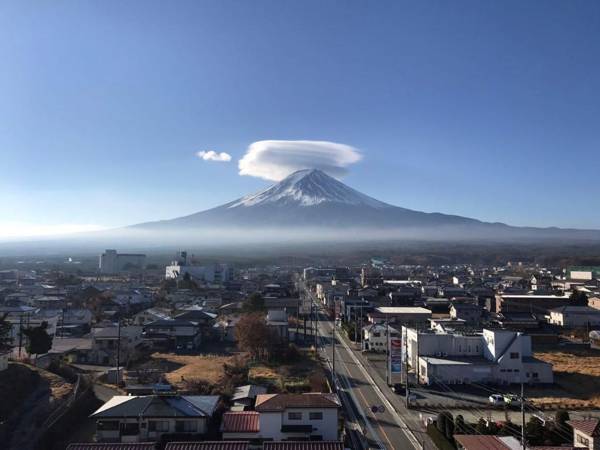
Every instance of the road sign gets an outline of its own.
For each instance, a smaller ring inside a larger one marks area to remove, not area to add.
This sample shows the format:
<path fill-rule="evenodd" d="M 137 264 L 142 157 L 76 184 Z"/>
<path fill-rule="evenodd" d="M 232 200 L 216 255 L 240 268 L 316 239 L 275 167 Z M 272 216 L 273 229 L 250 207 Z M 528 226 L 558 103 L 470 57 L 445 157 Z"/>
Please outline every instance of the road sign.
<path fill-rule="evenodd" d="M 371 408 L 372 413 L 377 413 L 379 411 L 379 407 L 377 405 L 373 405 Z"/>
<path fill-rule="evenodd" d="M 380 405 L 378 409 L 379 414 L 380 413 L 382 413 L 386 410 L 385 409 L 383 405 Z"/>

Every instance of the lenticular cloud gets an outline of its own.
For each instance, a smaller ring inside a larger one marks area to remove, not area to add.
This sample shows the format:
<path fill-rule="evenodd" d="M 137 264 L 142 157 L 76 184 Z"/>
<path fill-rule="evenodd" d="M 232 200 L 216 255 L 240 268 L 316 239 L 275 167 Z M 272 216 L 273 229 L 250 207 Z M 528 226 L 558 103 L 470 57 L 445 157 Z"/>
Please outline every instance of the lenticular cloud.
<path fill-rule="evenodd" d="M 348 145 L 325 141 L 306 141 L 266 140 L 252 143 L 248 148 L 245 154 L 238 164 L 239 174 L 257 177 L 273 181 L 280 181 L 291 173 L 304 169 L 319 169 L 338 179 L 347 173 L 347 167 L 359 161 L 362 157 L 358 150 Z"/>

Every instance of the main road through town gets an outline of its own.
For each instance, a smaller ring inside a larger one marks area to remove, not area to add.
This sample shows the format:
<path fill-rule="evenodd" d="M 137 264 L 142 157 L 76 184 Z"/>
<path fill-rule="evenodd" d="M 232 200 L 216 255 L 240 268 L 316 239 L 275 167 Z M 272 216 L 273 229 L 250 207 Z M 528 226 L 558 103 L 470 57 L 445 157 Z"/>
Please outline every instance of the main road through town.
<path fill-rule="evenodd" d="M 365 367 L 350 348 L 349 343 L 337 333 L 342 331 L 336 327 L 335 340 L 335 370 L 337 382 L 338 393 L 342 398 L 348 414 L 359 426 L 369 448 L 374 448 L 394 450 L 407 449 L 421 449 L 429 445 L 423 445 L 422 433 L 415 430 L 414 421 L 408 426 L 402 415 L 411 413 L 398 405 L 398 400 L 389 398 L 390 390 L 386 387 L 382 388 L 375 383 L 369 372 L 369 368 Z M 327 315 L 317 309 L 318 342 L 320 354 L 326 358 L 331 368 L 333 348 L 332 339 L 334 324 Z M 315 299 L 310 291 L 304 290 L 306 296 L 316 305 Z"/>

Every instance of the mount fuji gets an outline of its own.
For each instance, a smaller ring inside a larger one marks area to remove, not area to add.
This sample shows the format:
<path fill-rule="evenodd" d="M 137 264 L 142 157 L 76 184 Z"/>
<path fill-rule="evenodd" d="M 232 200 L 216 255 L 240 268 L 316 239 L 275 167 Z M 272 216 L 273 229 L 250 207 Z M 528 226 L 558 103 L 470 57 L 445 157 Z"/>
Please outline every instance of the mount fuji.
<path fill-rule="evenodd" d="M 178 218 L 134 225 L 128 229 L 167 232 L 188 233 L 197 231 L 218 230 L 222 232 L 229 229 L 246 232 L 290 233 L 285 239 L 290 239 L 302 233 L 306 234 L 310 230 L 311 235 L 319 231 L 331 237 L 339 236 L 341 241 L 349 237 L 365 239 L 388 239 L 393 238 L 493 240 L 532 239 L 585 239 L 600 240 L 600 231 L 550 228 L 515 227 L 500 223 L 491 223 L 464 217 L 439 213 L 427 213 L 395 206 L 375 199 L 355 190 L 320 170 L 307 169 L 294 172 L 278 183 L 266 189 L 211 209 Z"/>

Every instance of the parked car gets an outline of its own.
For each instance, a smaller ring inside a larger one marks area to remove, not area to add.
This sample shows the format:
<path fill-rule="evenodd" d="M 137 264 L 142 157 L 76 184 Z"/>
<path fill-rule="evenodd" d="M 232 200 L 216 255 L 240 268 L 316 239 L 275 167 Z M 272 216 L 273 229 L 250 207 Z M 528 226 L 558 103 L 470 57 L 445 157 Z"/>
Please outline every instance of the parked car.
<path fill-rule="evenodd" d="M 392 386 L 392 391 L 397 394 L 400 395 L 405 395 L 405 392 L 406 390 L 404 385 L 399 383 L 397 383 Z"/>
<path fill-rule="evenodd" d="M 521 406 L 521 399 L 519 396 L 512 394 L 507 394 L 503 397 L 505 403 L 510 406 L 514 406 L 517 407 Z"/>
<path fill-rule="evenodd" d="M 488 399 L 490 404 L 495 405 L 493 406 L 503 405 L 505 402 L 504 396 L 500 394 L 491 394 Z"/>

